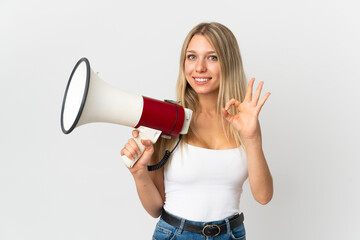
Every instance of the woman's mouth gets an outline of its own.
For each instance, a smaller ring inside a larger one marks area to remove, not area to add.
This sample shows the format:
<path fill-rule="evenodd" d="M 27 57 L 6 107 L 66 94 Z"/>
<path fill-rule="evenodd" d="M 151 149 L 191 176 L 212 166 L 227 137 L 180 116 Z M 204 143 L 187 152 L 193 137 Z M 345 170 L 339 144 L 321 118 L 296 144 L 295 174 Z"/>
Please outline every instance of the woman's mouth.
<path fill-rule="evenodd" d="M 193 77 L 193 78 L 195 81 L 195 83 L 201 85 L 205 84 L 211 80 L 211 77 Z"/>

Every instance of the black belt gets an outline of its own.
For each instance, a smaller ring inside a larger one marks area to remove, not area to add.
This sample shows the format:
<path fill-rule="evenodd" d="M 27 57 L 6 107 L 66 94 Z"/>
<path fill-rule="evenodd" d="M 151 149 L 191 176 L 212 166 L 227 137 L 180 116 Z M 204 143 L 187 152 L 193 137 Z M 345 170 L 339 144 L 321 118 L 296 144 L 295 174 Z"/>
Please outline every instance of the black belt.
<path fill-rule="evenodd" d="M 191 232 L 196 233 L 202 234 L 207 237 L 212 237 L 217 236 L 222 233 L 227 232 L 227 229 L 226 222 L 223 223 L 218 225 L 207 225 L 207 223 L 204 227 L 199 225 L 195 225 L 185 221 L 184 223 L 183 230 Z M 179 219 L 167 213 L 163 208 L 161 217 L 164 221 L 173 226 L 179 228 L 181 224 L 181 219 Z M 229 219 L 230 229 L 231 230 L 239 226 L 243 223 L 244 219 L 244 216 L 242 212 L 241 214 L 237 214 L 231 218 Z"/>

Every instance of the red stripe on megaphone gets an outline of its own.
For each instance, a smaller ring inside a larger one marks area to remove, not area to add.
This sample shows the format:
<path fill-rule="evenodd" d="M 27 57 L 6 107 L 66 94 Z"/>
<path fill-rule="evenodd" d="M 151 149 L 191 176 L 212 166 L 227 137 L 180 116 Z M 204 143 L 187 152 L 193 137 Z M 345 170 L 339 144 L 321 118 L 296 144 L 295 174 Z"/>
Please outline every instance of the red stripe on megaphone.
<path fill-rule="evenodd" d="M 182 128 L 184 121 L 185 117 L 185 113 L 183 107 L 179 105 L 169 103 L 146 97 L 143 96 L 144 105 L 141 117 L 138 124 L 134 127 L 137 128 L 140 126 L 144 126 L 162 131 L 162 134 L 174 137 L 178 135 Z"/>

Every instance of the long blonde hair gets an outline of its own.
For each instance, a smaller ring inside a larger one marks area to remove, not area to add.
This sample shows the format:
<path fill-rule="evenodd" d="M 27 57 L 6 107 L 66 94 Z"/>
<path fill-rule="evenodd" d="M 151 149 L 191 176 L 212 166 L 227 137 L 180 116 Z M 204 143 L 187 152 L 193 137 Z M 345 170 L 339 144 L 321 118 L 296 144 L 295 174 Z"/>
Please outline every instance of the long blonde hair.
<path fill-rule="evenodd" d="M 179 72 L 177 83 L 177 99 L 184 108 L 188 108 L 192 110 L 194 115 L 196 117 L 198 101 L 197 94 L 187 82 L 185 75 L 185 67 L 186 51 L 193 36 L 198 35 L 204 36 L 209 42 L 216 52 L 220 66 L 220 83 L 217 104 L 217 113 L 221 115 L 221 110 L 230 99 L 234 98 L 241 102 L 244 100 L 246 89 L 246 77 L 244 71 L 240 52 L 237 41 L 233 33 L 228 28 L 221 24 L 216 22 L 211 22 L 209 23 L 200 23 L 191 30 L 186 37 L 181 50 Z M 239 132 L 231 127 L 227 121 L 221 118 L 224 132 L 228 140 L 231 139 L 235 140 L 237 146 L 242 145 L 242 140 Z M 167 139 L 160 139 L 155 145 L 155 158 L 159 159 L 166 149 L 170 149 L 175 144 L 177 139 L 165 140 Z M 188 138 L 200 138 L 194 128 L 194 124 L 190 124 L 188 134 L 183 136 L 183 142 L 187 142 Z M 228 111 L 232 114 L 236 114 L 237 110 L 232 108 Z M 193 116 L 192 123 L 194 118 Z"/>

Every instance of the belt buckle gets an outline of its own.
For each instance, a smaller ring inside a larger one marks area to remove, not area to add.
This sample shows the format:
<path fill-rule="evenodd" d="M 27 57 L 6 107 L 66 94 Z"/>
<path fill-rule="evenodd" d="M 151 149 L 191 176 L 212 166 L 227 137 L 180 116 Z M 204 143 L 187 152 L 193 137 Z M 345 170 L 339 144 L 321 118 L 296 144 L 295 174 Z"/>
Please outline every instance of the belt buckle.
<path fill-rule="evenodd" d="M 203 228 L 202 233 L 203 235 L 207 237 L 214 237 L 219 235 L 221 231 L 220 227 L 217 225 L 207 225 Z M 213 230 L 216 230 L 217 228 L 217 233 L 215 234 L 214 235 Z"/>

